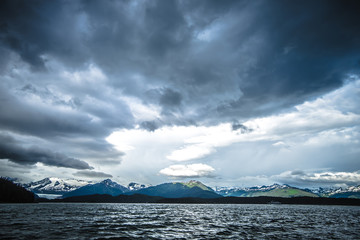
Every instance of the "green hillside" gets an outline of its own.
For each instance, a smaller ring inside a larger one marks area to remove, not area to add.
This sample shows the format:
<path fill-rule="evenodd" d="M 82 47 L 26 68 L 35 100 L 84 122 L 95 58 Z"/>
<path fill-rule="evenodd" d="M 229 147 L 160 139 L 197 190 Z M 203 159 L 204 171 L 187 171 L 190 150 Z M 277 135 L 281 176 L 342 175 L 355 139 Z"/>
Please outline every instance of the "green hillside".
<path fill-rule="evenodd" d="M 191 181 L 183 183 L 183 182 L 180 183 L 190 188 L 197 187 L 203 190 L 208 191 L 213 191 L 213 190 L 202 183 L 198 181 L 192 180 Z"/>
<path fill-rule="evenodd" d="M 298 189 L 294 188 L 289 188 L 285 189 L 274 189 L 269 191 L 263 192 L 257 192 L 249 193 L 251 194 L 247 197 L 267 196 L 272 197 L 318 197 L 318 195 Z"/>
<path fill-rule="evenodd" d="M 288 186 L 289 187 L 281 188 L 277 188 L 269 190 L 240 190 L 229 193 L 224 196 L 245 197 L 257 197 L 261 196 L 276 197 L 283 197 L 287 198 L 294 197 L 319 197 L 319 196 L 311 192 L 306 191 Z"/>
<path fill-rule="evenodd" d="M 186 197 L 203 198 L 218 198 L 222 195 L 217 194 L 210 188 L 199 182 L 195 181 L 189 181 L 191 182 L 183 183 L 178 182 L 170 183 L 166 183 L 142 189 L 132 192 L 124 193 L 127 195 L 137 194 L 141 194 L 151 196 L 158 196 L 168 198 L 182 198 Z"/>

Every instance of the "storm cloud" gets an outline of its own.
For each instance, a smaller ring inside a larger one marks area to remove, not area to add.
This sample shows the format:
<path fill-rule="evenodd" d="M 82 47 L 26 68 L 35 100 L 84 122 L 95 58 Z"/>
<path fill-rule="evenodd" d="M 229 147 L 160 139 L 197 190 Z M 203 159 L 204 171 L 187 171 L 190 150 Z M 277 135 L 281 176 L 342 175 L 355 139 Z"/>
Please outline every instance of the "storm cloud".
<path fill-rule="evenodd" d="M 195 108 L 199 112 L 191 117 L 195 122 L 222 121 L 230 117 L 243 118 L 270 113 L 301 102 L 308 97 L 320 94 L 340 86 L 346 73 L 358 71 L 359 63 L 359 52 L 360 28 L 358 22 L 358 4 L 354 1 L 348 1 L 346 5 L 335 1 L 300 2 L 279 1 L 272 3 L 265 1 L 228 1 L 220 6 L 216 1 L 170 1 L 132 2 L 70 1 L 4 1 L 1 16 L 2 27 L 1 42 L 3 47 L 17 53 L 27 63 L 34 68 L 46 68 L 46 58 L 54 58 L 71 68 L 80 67 L 91 60 L 111 77 L 109 84 L 126 94 L 138 97 L 145 92 L 155 88 L 165 89 L 159 100 L 165 115 L 174 107 L 182 103 L 189 109 Z M 176 117 L 185 119 L 190 118 L 183 113 Z M 164 117 L 170 125 L 174 119 Z"/>
<path fill-rule="evenodd" d="M 32 146 L 28 148 L 24 148 L 20 146 L 12 137 L 4 135 L 0 135 L 0 159 L 6 159 L 13 162 L 20 164 L 29 165 L 33 165 L 37 163 L 41 163 L 45 165 L 52 166 L 69 168 L 78 169 L 93 169 L 89 164 L 81 160 L 69 157 L 61 153 L 55 152 L 45 149 L 43 149 L 37 146 Z"/>
<path fill-rule="evenodd" d="M 17 143 L 13 146 L 3 142 L 1 147 L 2 157 L 21 164 L 34 164 L 38 162 L 54 166 L 64 166 L 79 169 L 89 169 L 92 165 L 95 171 L 106 171 L 118 177 L 127 165 L 123 158 L 129 157 L 128 146 L 116 148 L 105 139 L 116 131 L 131 130 L 144 134 L 143 130 L 152 133 L 180 127 L 209 127 L 230 125 L 234 133 L 245 136 L 256 131 L 257 126 L 246 126 L 246 122 L 293 111 L 294 108 L 355 82 L 358 78 L 360 57 L 360 9 L 358 1 L 335 1 L 330 0 L 308 1 L 265 0 L 187 1 L 172 0 L 168 1 L 87 1 L 6 0 L 0 2 L 0 136 L 12 135 Z M 182 158 L 173 154 L 188 151 L 193 160 L 201 158 L 205 161 L 216 152 L 217 147 L 225 145 L 224 139 L 217 140 L 217 133 L 210 132 L 214 143 L 200 144 L 191 139 L 181 145 L 172 145 L 170 150 L 148 161 L 161 162 L 156 172 L 174 164 L 169 161 L 165 167 L 161 159 L 176 161 Z M 346 104 L 342 104 L 339 111 L 343 111 L 345 115 L 358 114 L 357 108 L 347 109 Z M 127 136 L 123 141 L 140 140 L 135 136 Z M 153 149 L 149 152 L 141 157 L 152 156 Z M 279 126 L 277 131 L 290 131 Z M 283 139 L 276 139 L 270 143 L 275 144 Z M 117 173 L 109 166 L 116 166 Z M 33 148 L 38 143 L 42 148 Z M 353 100 L 359 95 L 353 93 Z M 36 141 L 33 145 L 28 139 Z"/>
<path fill-rule="evenodd" d="M 110 178 L 114 177 L 110 174 L 105 173 L 101 172 L 94 171 L 82 170 L 83 171 L 78 171 L 72 175 L 82 177 L 97 178 Z"/>

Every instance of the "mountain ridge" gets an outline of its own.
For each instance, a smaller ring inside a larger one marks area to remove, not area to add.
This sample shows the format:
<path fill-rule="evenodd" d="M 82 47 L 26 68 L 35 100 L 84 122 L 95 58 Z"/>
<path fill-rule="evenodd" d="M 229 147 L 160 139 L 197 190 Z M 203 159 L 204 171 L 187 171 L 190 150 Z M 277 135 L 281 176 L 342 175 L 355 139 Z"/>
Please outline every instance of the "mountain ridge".
<path fill-rule="evenodd" d="M 48 177 L 41 180 L 28 183 L 24 184 L 21 184 L 23 187 L 37 194 L 58 194 L 62 195 L 68 192 L 70 192 L 79 188 L 86 185 L 90 184 L 92 182 L 82 180 L 72 179 L 63 179 L 52 177 Z"/>
<path fill-rule="evenodd" d="M 224 188 L 216 188 L 216 192 L 223 196 L 228 197 L 257 197 L 261 196 L 278 197 L 299 197 L 303 196 L 310 197 L 319 197 L 317 194 L 301 189 L 287 185 L 287 184 L 280 185 L 275 183 L 275 184 L 267 186 L 266 185 L 260 186 L 241 188 L 232 188 L 228 189 Z"/>
<path fill-rule="evenodd" d="M 35 194 L 27 190 L 19 184 L 15 183 L 7 178 L 0 177 L 0 203 L 33 203 L 35 199 Z"/>
<path fill-rule="evenodd" d="M 211 198 L 216 198 L 222 196 L 216 193 L 212 189 L 197 181 L 190 181 L 185 183 L 175 182 L 169 183 L 165 183 L 131 192 L 126 193 L 127 195 L 140 194 L 151 196 L 157 196 L 167 198 L 181 198 L 188 197 Z"/>
<path fill-rule="evenodd" d="M 154 186 L 132 182 L 125 186 L 118 184 L 110 179 L 106 179 L 97 183 L 82 180 L 70 179 L 64 179 L 50 177 L 40 180 L 25 184 L 19 184 L 37 195 L 46 195 L 42 193 L 54 194 L 58 194 L 57 197 L 66 197 L 83 195 L 102 194 L 108 194 L 114 196 L 121 194 L 131 195 L 134 194 L 146 194 L 150 196 L 160 196 L 169 198 L 188 197 L 200 197 L 209 198 L 221 196 L 230 197 L 256 197 L 260 196 L 285 197 L 299 197 L 303 196 L 312 197 L 343 198 L 360 198 L 360 185 L 343 188 L 339 187 L 325 188 L 320 187 L 311 189 L 307 188 L 302 189 L 285 184 L 262 185 L 250 187 L 216 187 L 212 189 L 201 182 L 196 180 L 192 180 L 185 182 L 174 182 L 158 184 Z M 17 179 L 6 177 L 11 181 L 18 183 Z"/>
<path fill-rule="evenodd" d="M 65 193 L 62 197 L 64 198 L 69 197 L 80 196 L 96 194 L 107 194 L 112 196 L 116 196 L 124 193 L 129 191 L 127 187 L 121 185 L 115 182 L 110 179 L 106 179 L 98 183 L 85 185 L 75 190 Z"/>

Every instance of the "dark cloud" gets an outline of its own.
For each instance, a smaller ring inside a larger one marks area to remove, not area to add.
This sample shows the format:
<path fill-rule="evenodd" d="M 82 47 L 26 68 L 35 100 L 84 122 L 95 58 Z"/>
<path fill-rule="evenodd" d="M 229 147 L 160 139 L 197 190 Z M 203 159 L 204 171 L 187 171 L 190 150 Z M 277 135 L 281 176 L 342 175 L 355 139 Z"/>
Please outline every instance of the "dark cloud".
<path fill-rule="evenodd" d="M 296 176 L 303 176 L 307 174 L 303 171 L 301 170 L 294 170 L 293 172 L 292 170 L 290 174 Z"/>
<path fill-rule="evenodd" d="M 29 83 L 25 85 L 19 90 L 23 93 L 21 94 L 26 94 L 30 95 L 37 96 L 45 100 L 46 99 L 50 100 L 54 105 L 59 105 L 68 106 L 74 109 L 78 109 L 82 104 L 79 98 L 75 97 L 70 98 L 72 99 L 66 100 L 62 99 L 47 88 L 45 87 L 41 89 L 40 89 L 36 87 L 30 83 Z"/>
<path fill-rule="evenodd" d="M 25 148 L 18 142 L 13 138 L 7 135 L 0 135 L 0 159 L 8 159 L 8 160 L 19 164 L 28 165 L 33 165 L 37 163 L 41 163 L 45 165 L 51 166 L 71 168 L 76 169 L 93 169 L 89 164 L 84 161 L 77 159 L 69 157 L 61 153 L 55 152 L 50 151 L 46 149 L 43 149 L 37 146 L 33 146 Z"/>
<path fill-rule="evenodd" d="M 177 49 L 184 47 L 184 42 L 189 40 L 190 37 L 188 29 L 186 27 L 186 22 L 183 13 L 180 11 L 178 1 L 168 1 L 164 2 L 160 1 L 154 1 L 146 6 L 145 9 L 144 20 L 147 26 L 151 28 L 151 32 L 145 35 L 146 52 L 152 56 L 156 58 L 163 57 Z"/>
<path fill-rule="evenodd" d="M 31 170 L 36 167 L 27 165 L 17 164 L 13 162 L 6 160 L 1 160 L 0 162 L 1 166 L 0 171 L 0 176 L 12 176 L 13 178 L 17 178 L 20 182 L 25 180 L 29 180 L 29 182 L 33 180 L 32 178 L 28 179 L 25 179 L 23 178 L 27 178 L 27 176 L 31 176 Z"/>
<path fill-rule="evenodd" d="M 173 106 L 175 107 L 180 105 L 181 103 L 182 97 L 180 93 L 168 88 L 166 90 L 165 88 L 160 98 L 160 104 L 164 106 L 168 106 L 172 107 Z"/>
<path fill-rule="evenodd" d="M 67 150 L 64 154 L 98 161 L 119 162 L 123 154 L 116 151 L 104 139 L 117 129 L 139 127 L 152 131 L 165 125 L 213 125 L 221 122 L 237 120 L 233 125 L 233 130 L 251 131 L 240 123 L 250 118 L 277 113 L 341 86 L 348 73 L 358 73 L 360 57 L 360 10 L 358 1 L 288 1 L 284 0 L 270 1 L 107 1 L 16 0 L 4 1 L 0 3 L 0 108 L 0 131 L 41 138 L 49 146 Z M 135 114 L 146 107 L 151 108 L 152 114 Z M 52 155 L 44 151 L 31 149 L 34 154 Z M 65 156 L 53 156 L 49 159 L 66 159 Z M 136 109 L 139 102 L 145 105 Z M 153 114 L 155 108 L 158 114 Z"/>
<path fill-rule="evenodd" d="M 235 131 L 240 129 L 240 132 L 243 133 L 248 133 L 254 130 L 250 128 L 249 128 L 242 124 L 237 122 L 233 122 L 232 125 L 232 130 Z"/>
<path fill-rule="evenodd" d="M 72 175 L 82 177 L 97 178 L 112 178 L 113 176 L 109 174 L 101 172 L 94 171 L 82 170 L 83 171 L 78 171 Z"/>
<path fill-rule="evenodd" d="M 259 115 L 265 115 L 301 102 L 310 97 L 340 86 L 346 74 L 358 68 L 360 31 L 358 12 L 360 6 L 355 0 L 344 3 L 337 1 L 278 1 L 273 2 L 261 1 L 227 1 L 219 3 L 215 1 L 154 1 L 142 3 L 138 2 L 65 1 L 3 1 L 1 19 L 2 33 L 1 41 L 4 46 L 18 53 L 23 60 L 38 68 L 45 68 L 44 54 L 57 58 L 69 67 L 80 66 L 90 58 L 110 75 L 112 86 L 122 89 L 128 94 L 138 97 L 153 84 L 165 89 L 159 100 L 164 109 L 163 114 L 168 114 L 167 108 L 172 108 L 182 103 L 189 109 L 196 108 L 198 113 L 192 117 L 194 121 L 213 122 L 228 120 L 234 116 L 244 118 Z M 132 76 L 135 72 L 146 78 L 134 80 Z M 116 124 L 107 122 L 113 128 Z M 180 114 L 177 118 L 187 118 Z"/>
<path fill-rule="evenodd" d="M 44 100 L 44 104 L 35 104 L 26 101 L 22 101 L 15 95 L 10 94 L 0 87 L 1 98 L 0 99 L 0 110 L 4 113 L 0 115 L 0 129 L 7 131 L 14 132 L 18 134 L 27 135 L 38 137 L 47 140 L 47 148 L 57 148 L 60 146 L 70 154 L 86 158 L 97 158 L 107 160 L 115 160 L 119 162 L 123 153 L 115 150 L 104 138 L 110 134 L 113 127 L 122 127 L 125 122 L 132 116 L 122 110 L 115 111 L 114 107 L 107 105 L 103 106 L 99 106 L 77 103 L 76 97 L 66 101 L 56 96 L 50 90 L 36 88 L 34 85 L 29 84 L 22 87 L 19 94 L 23 95 L 30 94 L 31 99 L 35 97 Z M 101 121 L 93 121 L 94 116 L 98 116 Z M 72 110 L 64 110 L 63 107 L 70 107 Z M 117 106 L 122 106 L 119 102 Z M 83 108 L 87 108 L 85 112 Z"/>
<path fill-rule="evenodd" d="M 149 131 L 154 131 L 158 128 L 158 124 L 154 121 L 145 121 L 141 123 L 140 126 L 140 127 Z"/>
<path fill-rule="evenodd" d="M 94 136 L 98 136 L 104 134 L 101 125 L 93 124 L 90 118 L 83 113 L 79 112 L 66 112 L 49 107 L 45 105 L 34 105 L 24 101 L 22 101 L 10 94 L 0 87 L 0 92 L 2 96 L 0 100 L 0 110 L 2 113 L 0 116 L 0 127 L 3 129 L 9 130 L 24 134 L 27 134 L 44 137 L 53 137 L 67 135 L 83 135 L 88 134 Z"/>
<path fill-rule="evenodd" d="M 50 1 L 38 0 L 28 1 L 17 0 L 13 1 L 2 1 L 0 9 L 0 38 L 5 46 L 18 53 L 20 57 L 31 65 L 33 70 L 45 70 L 46 60 L 46 55 L 55 55 L 69 66 L 80 66 L 88 57 L 83 44 L 80 43 L 86 39 L 86 34 L 84 31 L 84 16 L 81 15 L 79 1 L 73 1 L 65 2 L 60 0 Z"/>

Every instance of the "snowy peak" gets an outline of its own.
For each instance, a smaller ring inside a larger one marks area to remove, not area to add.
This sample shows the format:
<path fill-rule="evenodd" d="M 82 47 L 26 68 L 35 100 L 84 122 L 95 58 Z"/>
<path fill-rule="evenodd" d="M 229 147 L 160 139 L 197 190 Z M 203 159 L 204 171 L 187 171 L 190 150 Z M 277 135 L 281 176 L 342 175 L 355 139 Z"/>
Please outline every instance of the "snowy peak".
<path fill-rule="evenodd" d="M 340 187 L 335 187 L 323 188 L 321 187 L 309 190 L 319 195 L 320 196 L 327 197 L 331 197 L 339 194 L 350 193 L 360 193 L 360 185 L 356 186 L 352 186 L 344 188 Z"/>
<path fill-rule="evenodd" d="M 115 182 L 114 183 L 111 179 L 106 179 L 101 182 L 99 183 L 101 183 L 108 186 L 113 186 L 120 185 L 118 184 Z"/>
<path fill-rule="evenodd" d="M 264 185 L 260 186 L 260 185 L 252 187 L 215 187 L 216 190 L 214 191 L 219 192 L 226 192 L 245 191 L 245 192 L 252 191 L 268 191 L 276 189 L 283 189 L 292 188 L 288 185 L 284 184 L 282 185 L 275 183 L 276 184 L 268 185 L 270 186 Z"/>
<path fill-rule="evenodd" d="M 91 182 L 81 180 L 71 179 L 62 179 L 53 177 L 49 177 L 39 181 L 33 182 L 27 184 L 23 184 L 23 187 L 35 193 L 46 194 L 61 194 L 75 190 L 81 187 L 89 184 Z"/>
<path fill-rule="evenodd" d="M 360 185 L 356 186 L 352 186 L 347 188 L 347 191 L 350 192 L 360 192 Z"/>
<path fill-rule="evenodd" d="M 74 195 L 74 190 L 76 194 L 81 193 L 81 195 L 88 194 L 103 194 L 118 195 L 123 193 L 139 191 L 151 187 L 151 185 L 141 184 L 134 182 L 129 183 L 127 186 L 123 186 L 115 182 L 110 179 L 106 179 L 100 182 L 95 183 L 83 180 L 69 179 L 62 179 L 54 177 L 49 177 L 38 181 L 31 182 L 27 184 L 18 183 L 17 179 L 11 178 L 6 178 L 16 183 L 16 182 L 28 190 L 40 195 Z M 249 197 L 253 196 L 274 196 L 283 197 L 302 196 L 340 198 L 360 198 L 360 186 L 340 187 L 302 189 L 283 184 L 278 184 L 277 183 L 270 185 L 262 185 L 250 187 L 215 187 L 215 192 L 223 196 Z M 181 184 L 191 189 L 200 188 L 200 189 L 212 192 L 213 190 L 197 180 L 191 180 L 187 182 L 173 183 L 168 186 L 172 186 L 175 184 Z"/>
<path fill-rule="evenodd" d="M 257 186 L 249 188 L 246 188 L 251 190 L 254 191 L 268 191 L 276 189 L 285 189 L 290 188 L 290 186 L 285 184 L 283 185 L 282 185 L 275 183 L 275 184 L 268 186 L 262 185 L 264 186 Z"/>
<path fill-rule="evenodd" d="M 108 188 L 121 189 L 121 191 L 125 192 L 129 190 L 125 187 L 115 182 L 110 179 L 106 179 L 101 182 L 97 184 L 102 185 Z"/>
<path fill-rule="evenodd" d="M 129 191 L 128 188 L 125 187 L 109 179 L 106 179 L 98 183 L 93 184 L 89 184 L 85 186 L 79 188 L 73 191 L 63 194 L 63 197 L 67 197 L 80 196 L 98 194 L 106 194 L 110 195 L 115 196 L 122 194 Z"/>
<path fill-rule="evenodd" d="M 224 196 L 250 197 L 263 196 L 288 197 L 304 196 L 313 197 L 319 197 L 342 198 L 360 198 L 360 186 L 353 186 L 345 188 L 325 188 L 303 189 L 295 187 L 290 186 L 285 184 L 282 185 L 278 184 L 274 184 L 269 186 L 239 187 L 216 187 L 216 193 L 220 194 Z"/>
<path fill-rule="evenodd" d="M 84 187 L 90 185 L 94 186 L 91 188 L 106 189 L 113 189 L 116 193 L 121 192 L 135 191 L 141 189 L 149 187 L 151 185 L 140 184 L 132 182 L 126 187 L 119 184 L 115 182 L 110 179 L 106 179 L 102 181 L 97 183 L 93 183 L 88 181 L 72 179 L 62 179 L 54 177 L 49 177 L 41 180 L 32 182 L 27 184 L 22 184 L 22 186 L 31 191 L 38 194 L 54 194 L 63 195 L 74 191 L 79 189 Z M 98 191 L 102 191 L 107 192 L 104 190 Z"/>
<path fill-rule="evenodd" d="M 152 185 L 141 184 L 133 182 L 132 182 L 130 183 L 129 183 L 127 187 L 130 191 L 134 191 L 149 187 Z"/>
<path fill-rule="evenodd" d="M 224 196 L 245 197 L 257 197 L 261 196 L 278 197 L 297 197 L 301 196 L 310 197 L 319 197 L 310 191 L 303 190 L 298 188 L 292 187 L 288 185 L 272 184 L 274 185 L 267 186 L 263 185 L 263 186 L 248 187 L 242 188 L 216 188 L 216 192 Z"/>

